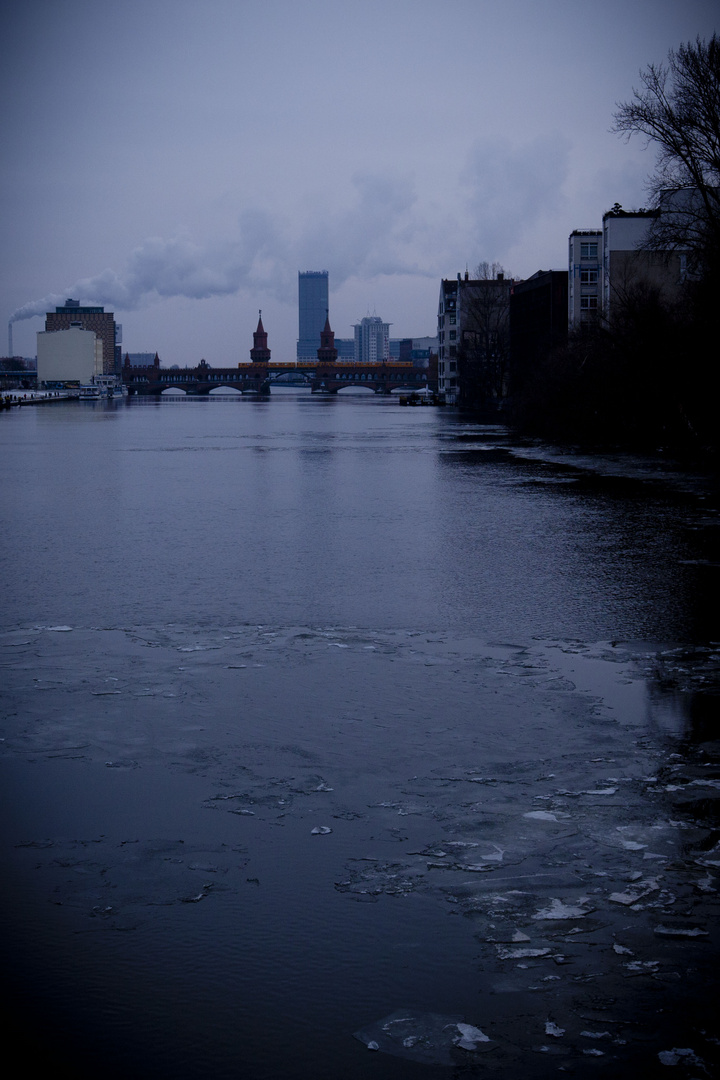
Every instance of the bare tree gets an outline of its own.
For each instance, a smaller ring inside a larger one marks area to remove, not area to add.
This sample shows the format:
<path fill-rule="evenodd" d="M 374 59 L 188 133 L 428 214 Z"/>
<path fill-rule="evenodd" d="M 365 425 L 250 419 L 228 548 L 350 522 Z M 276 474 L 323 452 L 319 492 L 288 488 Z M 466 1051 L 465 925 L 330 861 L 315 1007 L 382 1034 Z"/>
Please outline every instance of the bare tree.
<path fill-rule="evenodd" d="M 652 224 L 650 242 L 657 249 L 686 251 L 694 257 L 699 271 L 720 245 L 720 38 L 715 33 L 708 43 L 698 38 L 696 42 L 684 44 L 669 52 L 667 65 L 649 65 L 640 75 L 642 87 L 634 90 L 632 101 L 617 104 L 613 130 L 628 137 L 641 133 L 658 148 L 657 166 L 647 185 L 654 204 L 661 212 Z"/>

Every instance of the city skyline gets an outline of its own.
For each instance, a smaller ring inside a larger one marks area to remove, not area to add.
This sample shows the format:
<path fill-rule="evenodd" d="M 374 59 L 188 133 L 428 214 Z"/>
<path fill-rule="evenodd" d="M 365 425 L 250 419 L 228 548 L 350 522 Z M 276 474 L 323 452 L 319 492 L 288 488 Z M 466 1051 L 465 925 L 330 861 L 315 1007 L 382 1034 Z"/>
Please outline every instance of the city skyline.
<path fill-rule="evenodd" d="M 124 350 L 159 352 L 163 363 L 230 365 L 246 357 L 260 306 L 275 356 L 293 359 L 297 340 L 297 272 L 322 267 L 330 270 L 330 320 L 336 336 L 346 339 L 363 313 L 380 312 L 398 338 L 433 335 L 439 281 L 484 261 L 499 262 L 516 278 L 566 266 L 568 236 L 575 229 L 596 228 L 613 202 L 640 208 L 656 155 L 636 139 L 627 144 L 609 131 L 617 102 L 630 98 L 642 67 L 665 60 L 669 49 L 716 29 L 716 5 L 708 0 L 629 0 L 579 12 L 565 0 L 512 0 L 501 8 L 481 0 L 457 0 L 451 7 L 401 0 L 389 6 L 368 0 L 350 10 L 326 0 L 305 3 L 212 0 L 203 10 L 185 0 L 130 0 L 119 9 L 73 0 L 59 8 L 34 0 L 7 14 L 8 60 L 4 70 L 2 316 L 5 321 L 28 304 L 39 310 L 13 327 L 15 353 L 32 356 L 45 313 L 70 297 L 105 306 L 124 325 Z M 112 42 L 109 59 L 97 42 Z"/>

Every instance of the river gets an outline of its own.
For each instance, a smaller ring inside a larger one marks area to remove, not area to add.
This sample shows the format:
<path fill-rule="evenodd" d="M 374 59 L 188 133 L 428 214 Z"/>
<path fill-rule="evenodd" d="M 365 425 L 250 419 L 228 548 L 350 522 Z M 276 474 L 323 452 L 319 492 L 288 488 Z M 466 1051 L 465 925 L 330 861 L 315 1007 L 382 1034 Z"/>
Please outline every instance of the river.
<path fill-rule="evenodd" d="M 270 399 L 172 397 L 26 406 L 0 417 L 2 452 L 2 809 L 4 1010 L 23 1037 L 27 1064 L 49 1052 L 78 1075 L 197 1078 L 396 1080 L 481 1075 L 534 1080 L 564 1072 L 611 1077 L 714 1075 L 720 1054 L 712 991 L 717 964 L 718 810 L 718 498 L 709 478 L 624 454 L 593 458 L 517 438 L 503 428 L 473 424 L 450 409 L 410 408 L 361 392 L 329 398 L 279 388 Z"/>

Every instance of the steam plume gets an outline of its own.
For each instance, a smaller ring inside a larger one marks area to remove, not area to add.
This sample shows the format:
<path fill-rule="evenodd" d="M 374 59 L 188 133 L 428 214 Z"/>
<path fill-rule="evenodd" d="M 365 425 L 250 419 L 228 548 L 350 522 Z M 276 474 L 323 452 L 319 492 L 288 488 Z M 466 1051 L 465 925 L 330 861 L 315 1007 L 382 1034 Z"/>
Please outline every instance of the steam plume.
<path fill-rule="evenodd" d="M 242 289 L 274 295 L 281 301 L 292 302 L 296 294 L 298 269 L 315 263 L 329 267 L 335 289 L 350 277 L 370 278 L 382 274 L 405 274 L 425 276 L 434 273 L 429 257 L 426 265 L 418 265 L 417 241 L 429 248 L 426 225 L 414 214 L 415 194 L 407 180 L 362 174 L 353 178 L 354 198 L 350 206 L 334 213 L 321 205 L 305 214 L 301 230 L 293 220 L 278 221 L 263 210 L 248 210 L 239 217 L 239 237 L 220 243 L 200 245 L 181 235 L 170 239 L 149 238 L 133 251 L 123 272 L 107 269 L 96 276 L 77 280 L 60 293 L 55 292 L 21 306 L 11 315 L 11 323 L 37 316 L 63 304 L 68 297 L 125 311 L 135 310 L 161 299 L 176 297 L 195 299 L 232 295 Z"/>

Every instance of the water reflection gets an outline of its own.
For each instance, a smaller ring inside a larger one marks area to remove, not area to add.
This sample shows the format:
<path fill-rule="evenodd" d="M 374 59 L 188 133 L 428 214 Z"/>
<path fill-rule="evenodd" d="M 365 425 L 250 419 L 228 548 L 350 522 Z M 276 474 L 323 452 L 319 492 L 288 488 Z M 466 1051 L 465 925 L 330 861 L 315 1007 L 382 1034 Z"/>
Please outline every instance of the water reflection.
<path fill-rule="evenodd" d="M 660 1055 L 686 1047 L 708 1072 L 714 1061 L 712 989 L 717 959 L 717 762 L 713 708 L 718 669 L 712 494 L 697 478 L 660 476 L 631 463 L 626 480 L 616 459 L 600 474 L 433 409 L 410 410 L 368 397 L 338 401 L 285 392 L 267 400 L 122 402 L 108 414 L 65 406 L 13 415 L 2 426 L 4 631 L 0 636 L 4 705 L 0 747 L 6 887 L 0 897 L 4 952 L 22 1021 L 42 1015 L 69 1060 L 82 1048 L 85 1074 L 112 1060 L 124 1076 L 307 1077 L 400 1079 L 415 1063 L 368 1051 L 351 1036 L 411 1005 L 417 1017 L 457 1017 L 493 1041 L 482 1061 L 453 1040 L 466 1074 L 545 1078 L 560 1065 L 582 1076 L 595 1056 L 618 1077 L 652 1075 Z"/>

